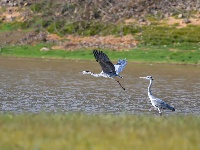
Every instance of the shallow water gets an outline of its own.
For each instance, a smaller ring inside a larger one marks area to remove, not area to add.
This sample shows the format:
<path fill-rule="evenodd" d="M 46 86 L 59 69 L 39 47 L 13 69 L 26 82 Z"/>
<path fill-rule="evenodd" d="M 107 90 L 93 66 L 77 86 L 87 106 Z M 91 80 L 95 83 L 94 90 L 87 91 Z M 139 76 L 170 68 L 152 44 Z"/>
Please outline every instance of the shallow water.
<path fill-rule="evenodd" d="M 175 112 L 165 110 L 164 114 L 200 114 L 200 66 L 171 65 L 163 64 L 145 64 L 129 63 L 125 69 L 121 74 L 124 78 L 119 80 L 126 89 L 125 91 L 121 89 L 119 85 L 113 80 L 104 78 L 96 78 L 89 75 L 82 75 L 81 70 L 88 70 L 99 73 L 101 68 L 97 62 L 93 61 L 80 61 L 58 60 L 28 59 L 4 58 L 0 57 L 0 112 L 3 113 L 9 112 L 16 113 L 22 113 L 29 112 L 33 113 L 44 112 L 50 112 L 54 113 L 63 112 L 105 113 L 120 114 L 122 113 L 135 114 L 158 114 L 157 110 L 152 109 L 147 93 L 147 88 L 149 84 L 148 80 L 141 79 L 138 77 L 150 75 L 154 78 L 152 89 L 152 94 L 161 99 L 162 99 L 176 108 Z"/>

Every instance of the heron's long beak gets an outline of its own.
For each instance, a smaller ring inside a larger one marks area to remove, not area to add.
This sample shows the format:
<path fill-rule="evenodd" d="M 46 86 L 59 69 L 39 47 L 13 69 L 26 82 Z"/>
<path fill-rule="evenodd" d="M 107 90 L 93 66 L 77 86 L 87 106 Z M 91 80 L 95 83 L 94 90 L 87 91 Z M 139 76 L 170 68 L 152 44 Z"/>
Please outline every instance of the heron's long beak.
<path fill-rule="evenodd" d="M 141 78 L 145 78 L 146 80 L 146 77 L 139 77 Z"/>

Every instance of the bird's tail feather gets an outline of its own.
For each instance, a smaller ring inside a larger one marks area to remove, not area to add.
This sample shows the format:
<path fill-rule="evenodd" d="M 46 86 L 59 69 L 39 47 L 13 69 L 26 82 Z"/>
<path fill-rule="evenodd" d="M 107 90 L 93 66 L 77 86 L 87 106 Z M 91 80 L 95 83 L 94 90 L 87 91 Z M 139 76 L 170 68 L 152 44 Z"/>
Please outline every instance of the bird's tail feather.
<path fill-rule="evenodd" d="M 167 104 L 167 108 L 173 111 L 175 111 L 175 108 Z"/>

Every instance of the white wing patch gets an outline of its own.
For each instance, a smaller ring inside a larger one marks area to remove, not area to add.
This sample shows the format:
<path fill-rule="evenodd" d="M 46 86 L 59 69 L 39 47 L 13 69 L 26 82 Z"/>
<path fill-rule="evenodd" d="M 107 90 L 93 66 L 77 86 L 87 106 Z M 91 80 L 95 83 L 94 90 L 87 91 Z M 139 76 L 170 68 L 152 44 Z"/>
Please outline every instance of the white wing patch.
<path fill-rule="evenodd" d="M 119 59 L 117 63 L 117 64 L 114 65 L 115 67 L 116 74 L 118 74 L 123 71 L 123 70 L 125 67 L 127 63 L 127 60 L 125 59 Z"/>

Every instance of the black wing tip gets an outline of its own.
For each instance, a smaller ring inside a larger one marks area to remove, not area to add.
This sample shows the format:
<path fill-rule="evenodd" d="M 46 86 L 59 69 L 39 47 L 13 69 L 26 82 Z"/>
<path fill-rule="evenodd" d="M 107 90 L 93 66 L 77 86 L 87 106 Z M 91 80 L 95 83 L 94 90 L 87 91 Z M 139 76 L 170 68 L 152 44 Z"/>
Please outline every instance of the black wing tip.
<path fill-rule="evenodd" d="M 102 51 L 95 49 L 93 51 L 94 54 L 99 53 Z"/>
<path fill-rule="evenodd" d="M 99 57 L 100 55 L 104 54 L 102 51 L 95 49 L 94 48 L 93 53 L 95 58 L 98 63 Z"/>
<path fill-rule="evenodd" d="M 104 53 L 104 52 L 100 50 L 94 49 L 93 51 L 94 55 L 96 53 L 101 54 L 99 53 Z"/>
<path fill-rule="evenodd" d="M 99 50 L 94 49 L 93 52 L 94 53 L 95 53 Z"/>

